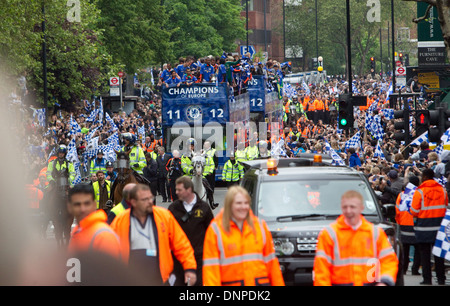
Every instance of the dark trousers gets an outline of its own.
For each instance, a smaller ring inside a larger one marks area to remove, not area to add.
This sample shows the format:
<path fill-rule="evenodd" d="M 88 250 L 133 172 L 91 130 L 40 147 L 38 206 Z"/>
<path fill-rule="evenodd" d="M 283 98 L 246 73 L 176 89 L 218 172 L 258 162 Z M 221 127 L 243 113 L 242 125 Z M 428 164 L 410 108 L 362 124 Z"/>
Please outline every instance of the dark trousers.
<path fill-rule="evenodd" d="M 411 244 L 403 243 L 403 250 L 404 248 L 403 257 L 404 258 L 403 265 L 403 273 L 406 274 L 408 269 L 409 263 L 410 257 L 409 259 L 410 251 L 410 247 L 413 246 L 414 248 L 414 255 L 412 269 L 412 273 L 418 273 L 419 268 L 421 264 L 420 252 L 418 246 L 415 244 Z"/>
<path fill-rule="evenodd" d="M 215 186 L 215 170 L 212 174 L 208 175 L 205 177 L 207 180 L 213 192 L 214 192 Z"/>
<path fill-rule="evenodd" d="M 172 202 L 177 200 L 178 198 L 177 194 L 176 193 L 176 184 L 175 186 L 176 179 L 171 179 L 169 180 L 168 189 L 168 195 Z"/>
<path fill-rule="evenodd" d="M 158 178 L 159 187 L 159 191 L 163 199 L 163 201 L 167 201 L 168 197 L 167 179 L 164 177 L 162 178 Z"/>
<path fill-rule="evenodd" d="M 427 283 L 432 283 L 431 260 L 431 252 L 433 245 L 432 243 L 419 243 L 418 245 L 420 253 L 422 266 L 422 271 L 423 281 Z M 438 282 L 445 282 L 446 276 L 445 278 L 445 273 L 444 258 L 438 257 L 433 255 L 435 264 L 435 270 Z"/>
<path fill-rule="evenodd" d="M 236 182 L 231 181 L 227 181 L 227 188 L 229 188 L 235 185 L 239 185 L 239 181 L 234 181 Z"/>
<path fill-rule="evenodd" d="M 158 184 L 157 180 L 152 180 L 154 181 L 150 181 L 150 187 L 151 191 L 155 198 L 154 201 L 154 205 L 156 205 L 156 197 L 158 189 Z"/>

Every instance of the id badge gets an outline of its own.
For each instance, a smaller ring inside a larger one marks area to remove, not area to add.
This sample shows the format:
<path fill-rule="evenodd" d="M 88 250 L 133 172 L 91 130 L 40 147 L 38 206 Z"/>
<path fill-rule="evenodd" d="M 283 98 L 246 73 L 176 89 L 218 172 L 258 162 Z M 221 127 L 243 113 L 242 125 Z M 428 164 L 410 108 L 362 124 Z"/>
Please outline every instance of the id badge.
<path fill-rule="evenodd" d="M 152 256 L 152 257 L 156 256 L 156 250 L 154 249 L 147 249 L 146 251 L 146 255 L 148 256 Z"/>

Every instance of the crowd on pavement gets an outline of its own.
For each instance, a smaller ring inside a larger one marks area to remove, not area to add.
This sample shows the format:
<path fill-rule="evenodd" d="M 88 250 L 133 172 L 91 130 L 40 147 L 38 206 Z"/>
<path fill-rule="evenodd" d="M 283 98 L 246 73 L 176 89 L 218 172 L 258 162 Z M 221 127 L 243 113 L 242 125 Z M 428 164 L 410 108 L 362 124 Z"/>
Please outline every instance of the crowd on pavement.
<path fill-rule="evenodd" d="M 280 90 L 283 99 L 284 115 L 280 138 L 282 158 L 292 158 L 304 153 L 318 153 L 331 154 L 334 164 L 352 166 L 366 175 L 382 204 L 399 203 L 408 183 L 412 183 L 424 192 L 414 194 L 410 211 L 412 215 L 425 220 L 419 204 L 422 193 L 443 191 L 439 196 L 445 206 L 449 202 L 446 194 L 450 189 L 446 179 L 450 173 L 450 152 L 442 148 L 431 150 L 427 139 L 406 146 L 394 139 L 394 120 L 392 111 L 403 107 L 403 101 L 394 102 L 388 97 L 391 92 L 389 78 L 358 77 L 350 84 L 341 78 L 330 76 L 322 84 L 283 84 L 283 63 L 270 60 L 263 64 L 257 58 L 224 56 L 208 56 L 202 59 L 180 58 L 178 65 L 165 64 L 152 91 L 144 91 L 132 112 L 104 110 L 101 100 L 86 101 L 73 112 L 67 112 L 55 106 L 48 116 L 48 128 L 43 124 L 38 111 L 25 105 L 16 94 L 11 96 L 10 108 L 25 123 L 15 136 L 23 150 L 23 162 L 27 169 L 27 185 L 43 193 L 52 180 L 49 168 L 60 152 L 66 158 L 74 141 L 82 181 L 93 183 L 95 209 L 104 208 L 105 212 L 91 218 L 108 221 L 120 240 L 127 240 L 127 245 L 117 244 L 117 249 L 109 251 L 114 256 L 132 258 L 137 267 L 142 264 L 150 266 L 161 272 L 158 277 L 147 280 L 152 284 L 169 282 L 171 267 L 185 271 L 183 282 L 198 283 L 199 275 L 191 272 L 198 269 L 198 258 L 203 257 L 203 284 L 222 284 L 236 280 L 233 276 L 235 269 L 230 268 L 221 279 L 217 277 L 221 260 L 218 252 L 212 246 L 209 253 L 203 253 L 203 239 L 198 247 L 189 248 L 185 235 L 192 237 L 194 229 L 183 225 L 183 218 L 191 218 L 187 204 L 195 207 L 196 200 L 187 190 L 192 190 L 190 183 L 182 180 L 183 175 L 191 175 L 185 169 L 184 152 L 165 152 L 163 135 L 161 129 L 161 88 L 183 84 L 227 82 L 238 92 L 243 90 L 253 74 L 262 74 L 277 88 L 293 88 L 295 91 Z M 240 153 L 239 147 L 224 167 L 223 178 L 228 184 L 230 196 L 225 199 L 225 208 L 210 226 L 204 226 L 202 233 L 206 236 L 205 245 L 213 244 L 220 249 L 217 238 L 229 239 L 225 232 L 243 231 L 247 223 L 258 238 L 271 236 L 265 225 L 247 211 L 241 215 L 231 207 L 248 201 L 248 195 L 241 189 L 230 189 L 243 175 L 242 161 L 269 157 L 274 144 L 268 135 L 253 135 Z M 90 142 L 94 137 L 98 146 L 107 146 L 116 132 L 121 141 L 136 148 L 136 161 L 131 161 L 131 167 L 142 174 L 151 184 L 149 189 L 139 185 L 130 191 L 130 201 L 125 201 L 121 211 L 132 206 L 137 215 L 109 219 L 106 214 L 120 215 L 108 206 L 104 206 L 109 198 L 110 186 L 116 176 L 111 158 L 101 151 L 88 155 Z M 339 94 L 346 92 L 351 87 L 354 95 L 367 96 L 367 106 L 354 107 L 355 125 L 347 130 L 339 129 L 337 122 Z M 425 283 L 431 283 L 431 269 L 428 264 L 432 234 L 425 234 L 426 238 L 406 244 L 415 246 L 416 256 L 412 273 L 418 273 L 417 267 L 421 265 Z M 283 284 L 268 246 L 270 241 L 264 240 L 262 255 L 258 255 L 256 261 L 263 255 L 271 275 L 253 276 L 271 284 Z M 423 86 L 415 79 L 409 87 L 400 87 L 396 90 L 421 92 L 420 99 L 408 98 L 407 103 L 411 109 L 426 109 L 433 101 L 429 100 Z M 142 228 L 152 235 L 155 230 L 164 249 L 158 249 L 153 240 L 128 241 L 130 233 L 137 236 Z M 173 202 L 170 214 L 152 204 L 157 194 L 161 195 L 164 202 Z M 160 220 L 176 232 L 175 236 L 167 236 L 154 226 Z M 412 218 L 403 217 L 398 211 L 398 222 L 408 230 L 413 229 Z M 234 217 L 242 221 L 236 229 L 222 222 Z M 101 108 L 104 119 L 91 118 L 92 111 Z M 413 140 L 422 135 L 415 135 L 415 124 L 413 119 L 410 131 Z M 71 194 L 89 194 L 90 190 L 74 189 Z M 443 217 L 441 208 L 433 217 L 435 222 Z M 438 274 L 439 283 L 443 282 L 441 261 Z M 204 216 L 209 209 L 202 207 L 198 213 Z M 244 284 L 254 284 L 255 278 L 250 282 L 242 275 Z M 172 251 L 179 262 L 174 261 L 168 254 Z M 155 213 L 153 219 L 147 219 L 149 212 Z M 208 213 L 207 225 L 214 218 Z M 178 223 L 187 234 L 180 234 Z M 106 240 L 114 240 L 115 235 L 109 235 Z M 154 254 L 159 254 L 159 267 Z M 177 238 L 176 249 L 171 249 L 174 242 Z M 419 257 L 425 260 L 418 264 Z"/>

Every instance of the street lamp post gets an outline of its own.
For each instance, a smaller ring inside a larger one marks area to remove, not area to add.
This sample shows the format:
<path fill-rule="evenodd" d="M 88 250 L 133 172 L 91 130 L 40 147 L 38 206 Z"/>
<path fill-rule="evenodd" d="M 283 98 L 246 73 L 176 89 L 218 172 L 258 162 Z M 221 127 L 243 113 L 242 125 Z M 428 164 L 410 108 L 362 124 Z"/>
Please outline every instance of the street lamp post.
<path fill-rule="evenodd" d="M 395 40 L 394 42 L 395 35 L 394 28 L 395 30 L 394 23 L 394 0 L 391 0 L 391 15 L 392 31 L 391 33 L 392 37 L 391 36 L 392 44 L 392 84 L 393 92 L 395 92 L 396 86 L 395 67 L 396 67 L 395 60 Z"/>
<path fill-rule="evenodd" d="M 249 12 L 248 5 L 248 0 L 246 0 L 246 41 L 247 53 L 249 49 L 249 14 L 248 16 Z"/>
<path fill-rule="evenodd" d="M 283 53 L 284 51 L 283 61 L 286 61 L 286 37 L 285 20 L 285 0 L 283 0 Z"/>
<path fill-rule="evenodd" d="M 317 0 L 315 0 L 315 17 L 316 37 L 316 57 L 318 60 L 319 55 L 318 38 L 318 5 Z"/>
<path fill-rule="evenodd" d="M 352 96 L 352 73 L 351 52 L 351 47 L 350 26 L 351 25 L 350 18 L 350 0 L 346 0 L 346 5 L 347 25 L 347 71 L 348 89 L 350 96 L 350 100 Z"/>
<path fill-rule="evenodd" d="M 44 92 L 43 97 L 44 101 L 45 113 L 45 128 L 49 127 L 48 126 L 48 119 L 47 121 L 48 113 L 48 94 L 47 73 L 47 57 L 46 46 L 45 21 L 45 1 L 43 1 L 42 6 L 42 12 L 43 16 L 42 27 L 43 36 L 42 49 L 43 73 L 43 86 Z"/>

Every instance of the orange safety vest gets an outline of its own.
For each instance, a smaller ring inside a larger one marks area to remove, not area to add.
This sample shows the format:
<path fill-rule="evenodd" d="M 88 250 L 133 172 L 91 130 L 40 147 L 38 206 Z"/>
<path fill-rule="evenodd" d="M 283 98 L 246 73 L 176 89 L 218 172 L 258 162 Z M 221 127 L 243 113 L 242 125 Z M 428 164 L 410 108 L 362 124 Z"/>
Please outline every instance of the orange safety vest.
<path fill-rule="evenodd" d="M 146 147 L 144 143 L 144 151 L 148 152 L 150 153 L 154 151 L 155 147 L 158 143 L 158 142 L 156 139 L 152 142 L 147 146 Z"/>
<path fill-rule="evenodd" d="M 362 223 L 356 230 L 345 223 L 343 214 L 336 221 L 323 229 L 319 234 L 314 263 L 314 286 L 347 285 L 359 286 L 381 282 L 391 285 L 395 285 L 398 268 L 398 259 L 384 231 L 379 227 L 369 222 L 361 216 Z"/>
<path fill-rule="evenodd" d="M 273 242 L 271 234 L 263 220 L 260 220 L 250 212 L 254 230 L 245 220 L 241 231 L 235 223 L 231 221 L 230 228 L 230 232 L 226 232 L 223 227 L 223 209 L 209 225 L 205 237 L 203 255 L 203 282 L 205 286 L 238 285 L 246 286 L 265 285 L 272 285 L 283 286 L 285 285 L 278 260 L 276 256 Z"/>
<path fill-rule="evenodd" d="M 320 110 L 324 110 L 324 103 L 320 100 L 316 99 L 313 103 L 315 110 L 322 111 Z"/>
<path fill-rule="evenodd" d="M 165 284 L 173 270 L 174 262 L 173 263 L 172 252 L 185 270 L 196 270 L 197 266 L 193 249 L 186 235 L 170 211 L 161 207 L 153 206 L 153 210 L 154 218 L 157 230 L 158 241 L 159 263 L 162 279 Z M 111 225 L 112 229 L 117 233 L 120 239 L 121 251 L 121 258 L 128 265 L 130 250 L 130 227 L 131 209 L 129 208 L 116 216 Z"/>
<path fill-rule="evenodd" d="M 315 105 L 314 101 L 309 100 L 308 103 L 308 111 L 315 111 Z"/>
<path fill-rule="evenodd" d="M 34 209 L 38 209 L 39 207 L 39 203 L 43 198 L 43 193 L 40 189 L 33 185 L 29 184 L 27 184 L 26 187 L 27 197 L 29 201 L 29 207 Z"/>
<path fill-rule="evenodd" d="M 79 252 L 87 252 L 91 251 L 104 253 L 116 259 L 120 260 L 120 243 L 119 238 L 109 225 L 106 223 L 107 219 L 107 216 L 104 210 L 96 210 L 80 221 L 78 225 L 73 229 L 72 234 L 68 248 L 69 253 L 73 254 Z"/>
<path fill-rule="evenodd" d="M 305 96 L 303 102 L 303 109 L 306 111 L 307 110 L 307 106 L 310 100 L 310 96 Z"/>
<path fill-rule="evenodd" d="M 368 109 L 373 102 L 375 100 L 373 100 L 368 97 L 367 98 L 367 102 L 366 106 L 359 106 L 360 111 L 364 111 Z"/>
<path fill-rule="evenodd" d="M 309 128 L 307 127 L 306 126 L 302 132 L 302 137 L 304 138 L 308 138 L 308 136 L 310 132 Z"/>
<path fill-rule="evenodd" d="M 402 242 L 404 243 L 408 243 L 412 244 L 415 243 L 414 223 L 413 216 L 407 211 L 400 211 L 399 208 L 401 202 L 401 198 L 404 193 L 405 192 L 401 192 L 398 196 L 396 202 L 396 215 L 395 219 L 400 228 L 400 233 Z"/>
<path fill-rule="evenodd" d="M 436 235 L 440 227 L 442 219 L 445 216 L 448 203 L 448 196 L 446 191 L 439 183 L 434 180 L 426 180 L 418 187 L 414 193 L 410 209 L 412 216 L 417 218 L 414 228 L 416 238 L 418 243 L 435 243 Z"/>
<path fill-rule="evenodd" d="M 285 112 L 288 113 L 289 113 L 290 109 L 290 101 L 289 99 L 286 103 L 285 108 Z"/>

